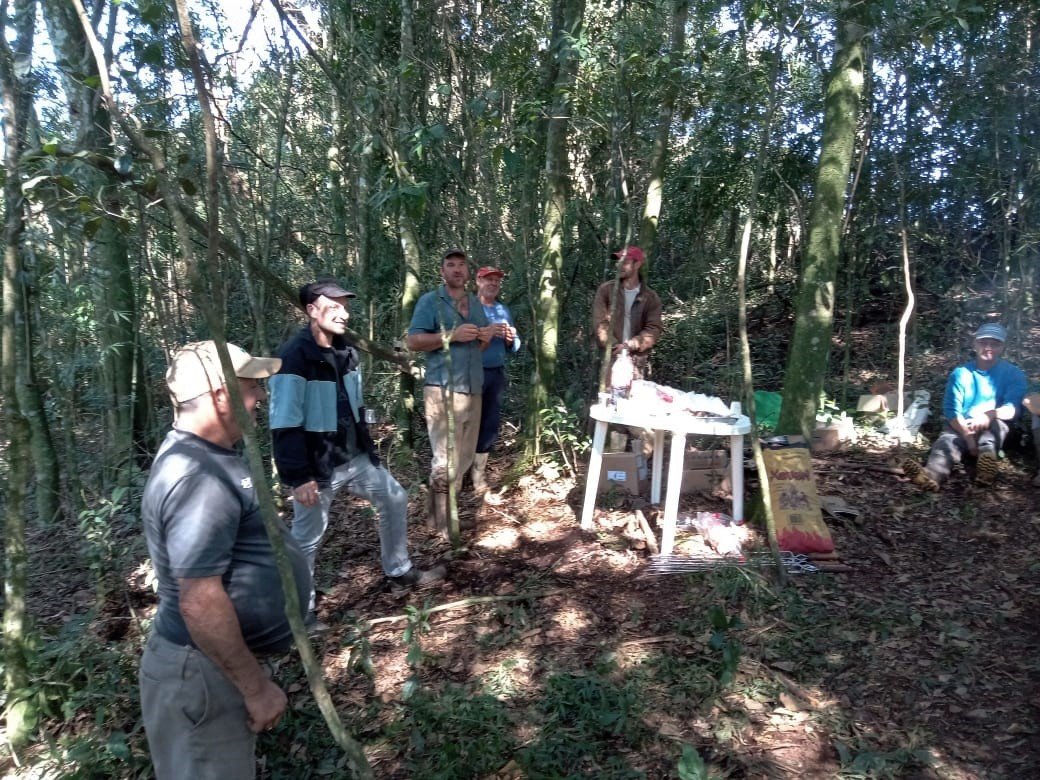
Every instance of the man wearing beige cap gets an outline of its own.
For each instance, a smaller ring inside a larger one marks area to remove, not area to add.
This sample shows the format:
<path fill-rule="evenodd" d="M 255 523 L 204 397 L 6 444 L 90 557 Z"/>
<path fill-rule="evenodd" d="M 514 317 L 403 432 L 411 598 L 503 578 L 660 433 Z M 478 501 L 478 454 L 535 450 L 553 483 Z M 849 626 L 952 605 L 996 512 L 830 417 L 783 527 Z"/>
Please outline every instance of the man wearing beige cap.
<path fill-rule="evenodd" d="M 229 779 L 255 777 L 255 733 L 275 727 L 287 706 L 286 694 L 268 676 L 257 658 L 289 649 L 292 640 L 280 578 L 248 466 L 234 448 L 244 435 L 234 416 L 232 401 L 213 340 L 185 345 L 173 356 L 166 379 L 177 416 L 152 465 L 142 500 L 142 520 L 158 584 L 159 604 L 141 663 L 139 675 L 142 713 L 156 778 Z M 246 412 L 255 420 L 257 405 L 267 397 L 260 381 L 278 372 L 280 359 L 253 357 L 232 343 L 227 346 Z M 282 534 L 303 611 L 311 583 L 304 556 L 285 527 Z"/>

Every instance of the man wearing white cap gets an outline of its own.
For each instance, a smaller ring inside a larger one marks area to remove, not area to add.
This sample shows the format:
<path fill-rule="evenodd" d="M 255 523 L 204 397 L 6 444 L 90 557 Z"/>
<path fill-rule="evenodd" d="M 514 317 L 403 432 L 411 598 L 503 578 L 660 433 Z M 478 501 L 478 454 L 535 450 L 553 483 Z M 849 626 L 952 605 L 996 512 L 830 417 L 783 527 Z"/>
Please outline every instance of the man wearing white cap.
<path fill-rule="evenodd" d="M 1009 424 L 1018 415 L 1027 387 L 1025 373 L 1015 365 L 1002 359 L 1007 333 L 1000 323 L 990 322 L 980 326 L 974 334 L 975 360 L 954 369 L 947 382 L 943 407 L 946 425 L 931 449 L 927 463 L 923 468 L 913 460 L 904 461 L 903 467 L 914 483 L 926 489 L 937 490 L 965 455 L 977 458 L 976 481 L 984 485 L 992 484 L 998 473 L 998 456 L 1009 429 Z"/>
<path fill-rule="evenodd" d="M 139 677 L 143 721 L 157 778 L 229 779 L 255 776 L 255 733 L 276 726 L 287 705 L 286 694 L 268 676 L 257 657 L 289 649 L 292 639 L 280 577 L 247 465 L 234 447 L 242 437 L 214 341 L 187 344 L 174 355 L 165 378 L 177 413 L 175 425 L 160 447 L 144 491 L 141 516 L 158 584 L 159 605 L 141 663 Z M 257 406 L 267 397 L 260 381 L 277 373 L 281 360 L 253 357 L 237 346 L 227 345 L 245 408 L 255 421 Z M 282 536 L 304 611 L 311 581 L 302 552 L 284 526 Z"/>

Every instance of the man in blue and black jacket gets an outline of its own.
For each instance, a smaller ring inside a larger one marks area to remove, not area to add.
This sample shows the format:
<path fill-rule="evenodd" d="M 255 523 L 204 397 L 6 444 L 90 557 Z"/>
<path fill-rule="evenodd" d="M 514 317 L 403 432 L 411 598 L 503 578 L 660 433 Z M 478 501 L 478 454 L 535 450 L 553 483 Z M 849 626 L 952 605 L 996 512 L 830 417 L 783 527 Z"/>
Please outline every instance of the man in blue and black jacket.
<path fill-rule="evenodd" d="M 357 297 L 333 280 L 321 280 L 301 287 L 299 300 L 310 321 L 281 349 L 282 370 L 270 384 L 274 457 L 281 479 L 291 488 L 294 510 L 292 533 L 306 556 L 313 575 L 317 552 L 329 521 L 329 509 L 340 488 L 371 502 L 378 515 L 382 567 L 393 589 L 431 583 L 444 577 L 443 566 L 425 572 L 412 565 L 407 548 L 407 493 L 381 463 L 365 420 L 359 353 L 346 339 L 350 300 Z M 312 592 L 310 621 L 314 622 L 314 597 Z"/>

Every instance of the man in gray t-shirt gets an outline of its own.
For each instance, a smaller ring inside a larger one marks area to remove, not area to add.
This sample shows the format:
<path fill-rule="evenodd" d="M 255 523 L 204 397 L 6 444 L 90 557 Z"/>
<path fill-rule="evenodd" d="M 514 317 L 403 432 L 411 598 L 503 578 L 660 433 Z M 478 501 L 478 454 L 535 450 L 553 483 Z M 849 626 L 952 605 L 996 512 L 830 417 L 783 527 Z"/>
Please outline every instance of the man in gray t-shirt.
<path fill-rule="evenodd" d="M 247 465 L 233 448 L 242 437 L 213 341 L 189 344 L 174 355 L 166 379 L 177 413 L 175 428 L 168 434 L 153 464 L 141 504 L 144 529 L 158 584 L 160 603 L 139 671 L 143 720 L 157 778 L 230 779 L 255 777 L 255 733 L 276 725 L 288 704 L 284 691 L 267 676 L 257 656 L 289 649 L 292 640 L 280 578 Z M 275 374 L 281 365 L 278 359 L 253 357 L 230 343 L 228 347 L 246 410 L 255 417 L 257 405 L 267 396 L 259 380 Z M 303 612 L 311 585 L 306 559 L 286 528 L 281 530 Z"/>

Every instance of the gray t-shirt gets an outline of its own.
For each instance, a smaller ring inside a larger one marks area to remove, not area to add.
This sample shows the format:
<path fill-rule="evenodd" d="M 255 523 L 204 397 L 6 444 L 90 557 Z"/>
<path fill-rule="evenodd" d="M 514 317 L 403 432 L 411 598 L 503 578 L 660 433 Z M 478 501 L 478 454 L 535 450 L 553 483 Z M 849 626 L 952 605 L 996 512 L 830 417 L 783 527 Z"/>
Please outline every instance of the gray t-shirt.
<path fill-rule="evenodd" d="M 245 642 L 253 653 L 282 652 L 292 644 L 280 579 L 247 464 L 237 452 L 216 445 L 185 431 L 172 430 L 167 436 L 152 467 L 142 501 L 142 515 L 148 546 L 158 580 L 160 602 L 153 628 L 169 641 L 183 645 L 193 644 L 180 611 L 178 579 L 220 576 L 236 612 Z M 306 611 L 312 583 L 304 555 L 284 525 L 281 531 L 296 582 L 301 611 Z"/>

